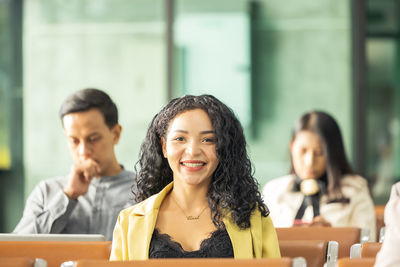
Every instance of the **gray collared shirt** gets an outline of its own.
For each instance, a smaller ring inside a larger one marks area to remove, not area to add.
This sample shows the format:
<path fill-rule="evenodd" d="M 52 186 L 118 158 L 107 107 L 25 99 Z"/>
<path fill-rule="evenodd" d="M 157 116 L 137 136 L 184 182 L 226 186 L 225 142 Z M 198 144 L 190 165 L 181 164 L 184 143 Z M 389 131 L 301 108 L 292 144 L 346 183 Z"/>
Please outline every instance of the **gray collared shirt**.
<path fill-rule="evenodd" d="M 112 240 L 113 231 L 118 215 L 121 210 L 134 204 L 132 191 L 131 190 L 134 183 L 135 176 L 133 172 L 122 170 L 118 175 L 111 177 L 102 177 L 93 179 L 86 194 L 78 197 L 77 201 L 67 197 L 63 191 L 64 187 L 68 181 L 67 176 L 50 179 L 40 182 L 28 197 L 22 218 L 14 230 L 14 233 L 26 234 L 45 233 L 93 234 L 103 234 L 106 240 Z"/>

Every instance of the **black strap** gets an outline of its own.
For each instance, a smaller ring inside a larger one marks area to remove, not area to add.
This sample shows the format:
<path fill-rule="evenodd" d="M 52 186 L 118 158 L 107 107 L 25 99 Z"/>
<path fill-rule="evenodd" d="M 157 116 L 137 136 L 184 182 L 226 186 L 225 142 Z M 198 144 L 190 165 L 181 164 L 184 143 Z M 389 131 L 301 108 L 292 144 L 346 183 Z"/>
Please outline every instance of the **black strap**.
<path fill-rule="evenodd" d="M 314 194 L 316 195 L 309 196 L 305 196 L 304 195 L 303 200 L 296 214 L 295 219 L 296 220 L 302 219 L 302 218 L 304 215 L 305 211 L 308 206 L 312 205 L 313 209 L 313 216 L 314 218 L 320 215 L 320 199 L 319 194 Z"/>
<path fill-rule="evenodd" d="M 326 178 L 326 174 L 323 175 L 323 176 L 318 179 L 317 180 L 319 190 L 316 194 L 309 196 L 304 196 L 301 204 L 296 214 L 295 219 L 296 220 L 301 220 L 304 215 L 306 208 L 311 205 L 313 209 L 313 216 L 314 218 L 320 215 L 320 197 L 325 193 L 326 189 L 326 184 L 325 182 Z M 295 192 L 301 192 L 300 189 L 300 185 L 302 181 L 303 180 L 296 175 L 293 188 L 292 190 Z"/>

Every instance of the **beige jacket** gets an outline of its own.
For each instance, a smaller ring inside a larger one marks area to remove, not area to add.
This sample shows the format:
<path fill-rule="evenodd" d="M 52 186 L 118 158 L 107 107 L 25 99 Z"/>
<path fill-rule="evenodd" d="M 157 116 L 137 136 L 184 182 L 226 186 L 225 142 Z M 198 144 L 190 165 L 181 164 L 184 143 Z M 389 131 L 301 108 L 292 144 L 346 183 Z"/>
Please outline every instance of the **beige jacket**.
<path fill-rule="evenodd" d="M 376 225 L 373 200 L 370 195 L 366 180 L 357 175 L 347 175 L 342 180 L 342 192 L 344 196 L 350 199 L 350 203 L 346 204 L 338 203 L 334 203 L 326 204 L 327 197 L 322 196 L 320 206 L 320 213 L 323 218 L 330 222 L 333 227 L 352 227 L 368 228 L 370 231 L 370 241 L 375 241 L 376 234 Z M 271 218 L 275 227 L 292 227 L 297 212 L 303 200 L 303 195 L 299 192 L 292 192 L 295 178 L 293 174 L 279 178 L 273 179 L 264 186 L 263 191 L 264 200 L 270 211 Z M 308 206 L 303 217 L 303 221 L 310 222 L 313 217 L 312 207 Z"/>
<path fill-rule="evenodd" d="M 383 242 L 382 247 L 376 258 L 375 266 L 379 267 L 400 266 L 400 255 L 399 251 L 400 243 L 400 182 L 394 185 L 393 185 L 390 198 L 385 208 L 385 237 Z"/>

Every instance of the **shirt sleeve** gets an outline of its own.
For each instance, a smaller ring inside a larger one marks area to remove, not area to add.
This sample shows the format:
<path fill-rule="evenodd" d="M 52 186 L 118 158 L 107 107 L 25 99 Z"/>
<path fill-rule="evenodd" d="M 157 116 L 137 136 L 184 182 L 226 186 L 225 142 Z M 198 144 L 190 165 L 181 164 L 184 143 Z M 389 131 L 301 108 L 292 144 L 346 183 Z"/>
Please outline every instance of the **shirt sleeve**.
<path fill-rule="evenodd" d="M 35 188 L 29 196 L 24 209 L 23 216 L 13 232 L 21 234 L 54 233 L 62 233 L 68 221 L 70 215 L 77 203 L 77 201 L 68 198 L 59 186 L 53 185 L 43 182 L 36 186 Z"/>
<path fill-rule="evenodd" d="M 390 198 L 385 208 L 385 237 L 381 249 L 377 255 L 376 259 L 375 266 L 379 267 L 400 266 L 400 254 L 398 253 L 398 249 L 400 245 L 400 182 L 394 186 L 393 185 Z"/>

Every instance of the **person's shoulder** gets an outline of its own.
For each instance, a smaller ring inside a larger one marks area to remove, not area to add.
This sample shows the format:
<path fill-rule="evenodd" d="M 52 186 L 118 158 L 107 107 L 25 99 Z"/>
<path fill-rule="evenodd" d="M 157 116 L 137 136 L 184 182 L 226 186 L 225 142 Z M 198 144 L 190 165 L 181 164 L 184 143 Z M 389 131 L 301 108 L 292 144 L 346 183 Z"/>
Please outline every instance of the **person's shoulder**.
<path fill-rule="evenodd" d="M 364 178 L 359 175 L 355 174 L 350 174 L 344 176 L 341 181 L 341 187 L 343 194 L 347 197 L 354 197 L 360 194 L 364 195 L 365 194 L 370 194 L 368 186 L 368 181 Z"/>
<path fill-rule="evenodd" d="M 53 196 L 57 194 L 60 192 L 68 181 L 68 177 L 66 176 L 58 176 L 56 177 L 50 178 L 39 181 L 34 187 L 32 191 L 30 193 L 28 198 L 31 199 L 35 199 L 40 198 L 45 199 Z"/>
<path fill-rule="evenodd" d="M 136 176 L 135 172 L 128 170 L 124 169 L 116 176 L 118 177 L 128 179 L 134 179 Z"/>
<path fill-rule="evenodd" d="M 55 177 L 49 178 L 39 181 L 36 187 L 47 187 L 45 188 L 52 187 L 63 187 L 68 181 L 68 177 L 66 176 L 57 176 Z"/>
<path fill-rule="evenodd" d="M 359 190 L 364 188 L 368 187 L 368 183 L 366 179 L 359 175 L 355 174 L 349 174 L 347 175 L 346 175 L 342 178 L 341 183 L 342 187 L 352 187 Z"/>
<path fill-rule="evenodd" d="M 294 180 L 294 176 L 292 175 L 286 175 L 286 176 L 275 178 L 271 180 L 265 184 L 262 190 L 262 193 L 264 201 L 268 204 L 270 204 L 279 199 L 281 195 L 286 194 L 288 193 L 293 186 Z"/>
<path fill-rule="evenodd" d="M 400 195 L 400 182 L 398 182 L 392 186 L 392 191 L 394 191 L 399 197 Z"/>
<path fill-rule="evenodd" d="M 267 182 L 264 187 L 264 190 L 273 190 L 286 188 L 286 186 L 294 182 L 294 176 L 292 175 L 287 175 L 281 177 L 275 178 Z"/>

